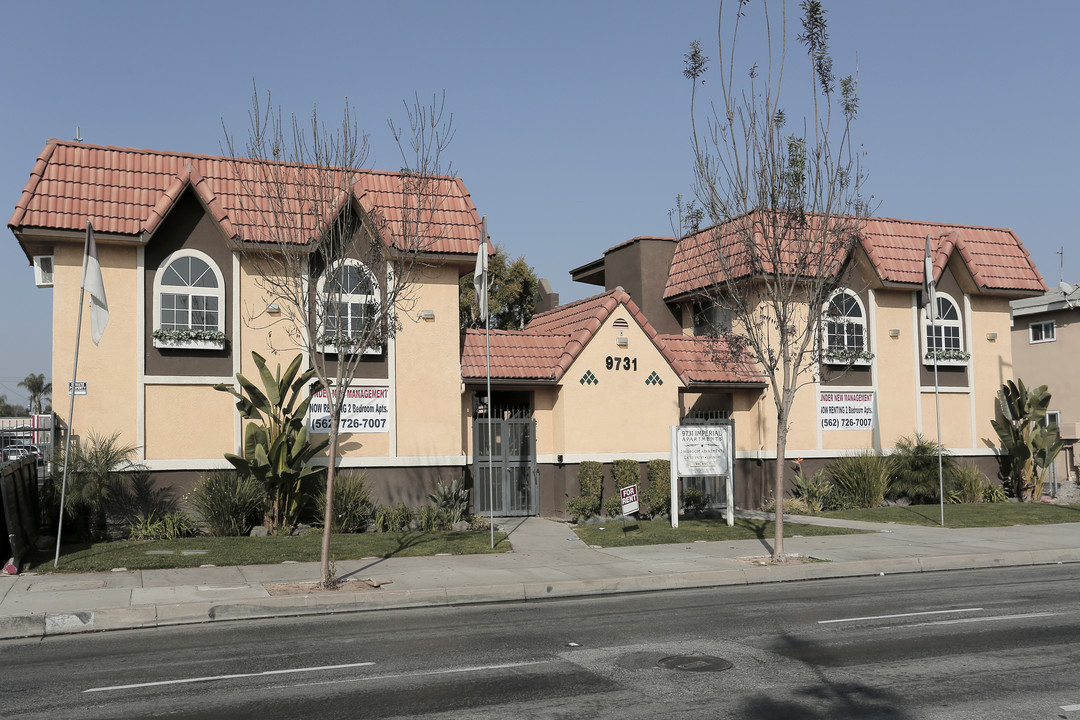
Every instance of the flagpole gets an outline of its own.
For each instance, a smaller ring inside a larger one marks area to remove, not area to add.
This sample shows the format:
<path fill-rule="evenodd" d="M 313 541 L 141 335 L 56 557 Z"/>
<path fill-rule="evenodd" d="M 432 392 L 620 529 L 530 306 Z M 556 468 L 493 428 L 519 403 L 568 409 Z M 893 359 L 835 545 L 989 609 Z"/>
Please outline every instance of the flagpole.
<path fill-rule="evenodd" d="M 86 238 L 84 242 L 83 264 L 81 277 L 78 315 L 71 386 L 69 391 L 70 399 L 67 431 L 65 435 L 64 456 L 64 463 L 62 475 L 62 484 L 56 546 L 54 561 L 54 569 L 58 566 L 62 529 L 70 453 L 71 435 L 72 437 L 75 393 L 83 311 L 85 295 L 85 287 L 89 250 L 89 241 L 92 230 L 91 223 L 88 219 Z"/>
<path fill-rule="evenodd" d="M 482 300 L 481 314 L 484 320 L 486 345 L 486 381 L 488 454 L 489 518 L 490 540 L 492 550 L 494 547 L 493 479 L 493 462 L 492 458 L 493 444 L 492 432 L 493 406 L 491 395 L 490 355 L 490 322 L 487 286 L 488 282 L 487 264 L 487 229 L 486 216 L 483 216 L 482 223 L 481 250 L 484 254 L 484 276 L 483 281 L 485 289 Z"/>
<path fill-rule="evenodd" d="M 939 469 L 939 487 L 940 521 L 941 526 L 945 527 L 944 512 L 943 469 L 943 449 L 941 435 L 940 393 L 938 370 L 938 353 L 936 327 L 936 315 L 937 311 L 936 296 L 934 285 L 930 244 L 931 239 L 928 234 L 926 238 L 925 269 L 925 279 L 928 296 L 926 300 L 931 327 L 932 346 L 928 348 L 933 353 L 934 367 L 935 399 L 937 438 L 937 450 Z"/>

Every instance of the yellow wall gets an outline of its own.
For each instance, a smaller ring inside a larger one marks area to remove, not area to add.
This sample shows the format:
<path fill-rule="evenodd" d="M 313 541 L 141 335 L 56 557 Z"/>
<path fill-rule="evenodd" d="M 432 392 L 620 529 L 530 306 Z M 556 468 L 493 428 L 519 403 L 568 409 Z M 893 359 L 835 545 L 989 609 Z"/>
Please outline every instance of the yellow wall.
<path fill-rule="evenodd" d="M 677 424 L 679 415 L 678 394 L 681 381 L 626 309 L 620 305 L 597 331 L 563 377 L 555 419 L 565 432 L 564 453 L 665 453 L 669 451 L 671 425 Z M 607 369 L 608 356 L 637 359 L 636 370 Z M 618 347 L 615 342 L 621 330 L 611 327 L 613 321 L 620 318 L 626 320 L 630 326 L 622 331 L 628 338 L 628 347 Z M 588 370 L 599 381 L 596 385 L 579 382 Z M 645 381 L 655 370 L 663 385 L 646 385 Z"/>
<path fill-rule="evenodd" d="M 396 339 L 396 393 L 398 448 L 398 456 L 443 456 L 460 454 L 461 438 L 458 420 L 461 406 L 462 388 L 459 347 L 458 282 L 457 268 L 450 266 L 427 268 L 414 286 L 413 301 L 401 310 L 399 317 L 401 326 Z M 425 320 L 420 317 L 423 310 L 434 310 L 435 320 Z"/>
<path fill-rule="evenodd" d="M 109 322 L 98 347 L 92 342 L 89 303 L 89 295 L 85 295 L 78 372 L 78 380 L 88 382 L 88 395 L 75 397 L 74 434 L 85 438 L 91 431 L 106 438 L 119 432 L 119 442 L 124 445 L 137 445 L 136 403 L 138 388 L 137 310 L 139 301 L 135 279 L 137 248 L 98 244 L 98 253 L 109 312 Z M 70 405 L 66 390 L 71 379 L 82 269 L 83 243 L 57 244 L 54 250 L 53 345 L 52 379 L 54 387 L 53 406 L 66 424 Z"/>
<path fill-rule="evenodd" d="M 217 391 L 206 385 L 148 385 L 145 390 L 146 402 L 146 417 L 153 420 L 147 423 L 146 436 L 146 460 L 175 459 L 217 459 L 227 452 L 234 452 L 233 437 L 234 400 L 231 395 Z"/>

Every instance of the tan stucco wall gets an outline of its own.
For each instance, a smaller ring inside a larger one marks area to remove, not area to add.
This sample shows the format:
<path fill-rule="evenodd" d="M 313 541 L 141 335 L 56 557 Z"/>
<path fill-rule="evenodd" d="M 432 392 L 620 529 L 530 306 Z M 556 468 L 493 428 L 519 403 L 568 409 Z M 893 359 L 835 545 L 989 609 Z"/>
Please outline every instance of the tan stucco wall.
<path fill-rule="evenodd" d="M 147 423 L 146 432 L 146 460 L 183 459 L 219 459 L 227 452 L 233 452 L 233 425 L 234 407 L 232 396 L 205 385 L 148 385 L 145 390 Z"/>
<path fill-rule="evenodd" d="M 596 332 L 563 377 L 554 420 L 564 433 L 563 444 L 565 453 L 668 453 L 670 440 L 669 426 L 678 422 L 678 393 L 681 381 L 624 306 L 619 306 Z M 608 356 L 637 360 L 636 370 L 607 369 L 605 360 Z M 620 330 L 611 325 L 617 319 L 627 320 L 629 327 L 621 330 L 629 340 L 627 348 L 615 345 Z M 662 381 L 661 385 L 646 385 L 645 381 L 654 370 Z M 589 385 L 579 381 L 590 370 L 599 383 Z"/>
<path fill-rule="evenodd" d="M 398 456 L 443 456 L 460 454 L 461 439 L 460 414 L 462 391 L 459 345 L 458 286 L 457 268 L 450 266 L 425 269 L 423 275 L 415 285 L 414 302 L 400 311 L 401 328 L 396 339 L 396 367 Z M 420 316 L 424 310 L 434 310 L 435 320 L 424 320 Z"/>
<path fill-rule="evenodd" d="M 138 389 L 137 311 L 139 299 L 135 279 L 137 252 L 135 248 L 98 244 L 98 254 L 109 311 L 109 322 L 99 345 L 92 342 L 89 295 L 85 296 L 78 373 L 78 380 L 88 382 L 88 395 L 75 397 L 73 433 L 84 438 L 92 431 L 106 438 L 119 432 L 119 443 L 137 446 L 136 402 Z M 53 345 L 52 378 L 54 389 L 53 405 L 60 417 L 67 421 L 69 402 L 66 389 L 72 374 L 83 256 L 83 243 L 57 244 L 54 250 Z"/>

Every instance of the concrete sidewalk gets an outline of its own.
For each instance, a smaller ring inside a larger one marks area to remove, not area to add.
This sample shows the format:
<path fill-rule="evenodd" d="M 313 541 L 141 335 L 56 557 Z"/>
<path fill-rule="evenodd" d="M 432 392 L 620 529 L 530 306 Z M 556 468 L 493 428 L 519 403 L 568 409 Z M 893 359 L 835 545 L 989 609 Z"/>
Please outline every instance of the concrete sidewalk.
<path fill-rule="evenodd" d="M 489 555 L 412 557 L 337 562 L 337 571 L 342 580 L 367 579 L 385 584 L 365 590 L 271 596 L 267 585 L 318 581 L 319 563 L 129 571 L 107 573 L 0 576 L 0 639 L 245 619 L 495 602 L 518 602 L 539 599 L 942 570 L 1080 562 L 1080 523 L 969 529 L 950 529 L 793 517 L 788 520 L 871 530 L 871 534 L 812 537 L 787 536 L 785 551 L 826 561 L 778 566 L 756 565 L 747 558 L 764 558 L 772 551 L 769 541 L 750 540 L 600 549 L 584 545 L 566 524 L 532 517 L 496 521 L 512 542 L 513 552 Z"/>

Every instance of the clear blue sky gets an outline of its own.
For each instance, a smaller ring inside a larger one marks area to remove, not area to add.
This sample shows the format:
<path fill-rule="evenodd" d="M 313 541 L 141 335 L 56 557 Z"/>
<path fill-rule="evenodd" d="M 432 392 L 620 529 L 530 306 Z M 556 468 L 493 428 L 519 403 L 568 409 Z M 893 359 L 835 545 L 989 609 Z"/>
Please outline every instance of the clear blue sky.
<path fill-rule="evenodd" d="M 498 244 L 527 259 L 567 302 L 594 293 L 595 287 L 570 283 L 567 270 L 600 257 L 605 249 L 637 235 L 671 235 L 667 212 L 692 183 L 688 133 L 688 83 L 681 75 L 683 53 L 694 38 L 715 58 L 717 2 L 390 2 L 54 2 L 44 0 L 0 5 L 5 37 L 0 46 L 0 204 L 5 224 L 47 138 L 73 139 L 78 125 L 86 142 L 184 152 L 220 154 L 223 122 L 235 134 L 245 133 L 253 77 L 287 112 L 308 113 L 313 104 L 335 117 L 347 95 L 372 139 L 371 166 L 389 170 L 400 166 L 385 121 L 403 118 L 403 99 L 445 91 L 458 133 L 448 153 Z M 995 0 L 875 2 L 825 0 L 838 75 L 854 71 L 857 55 L 862 103 L 856 137 L 864 144 L 877 215 L 1013 228 L 1024 242 L 1049 285 L 1059 281 L 1059 249 L 1064 248 L 1064 280 L 1080 282 L 1080 255 L 1075 210 L 1080 203 L 1079 47 L 1080 3 L 1063 0 L 1014 3 Z M 0 245 L 0 303 L 5 341 L 0 348 L 0 394 L 24 402 L 17 382 L 31 372 L 51 373 L 51 291 L 38 288 L 11 232 Z M 789 23 L 794 31 L 798 3 L 789 3 Z M 801 108 L 789 107 L 789 119 L 802 115 Z"/>

